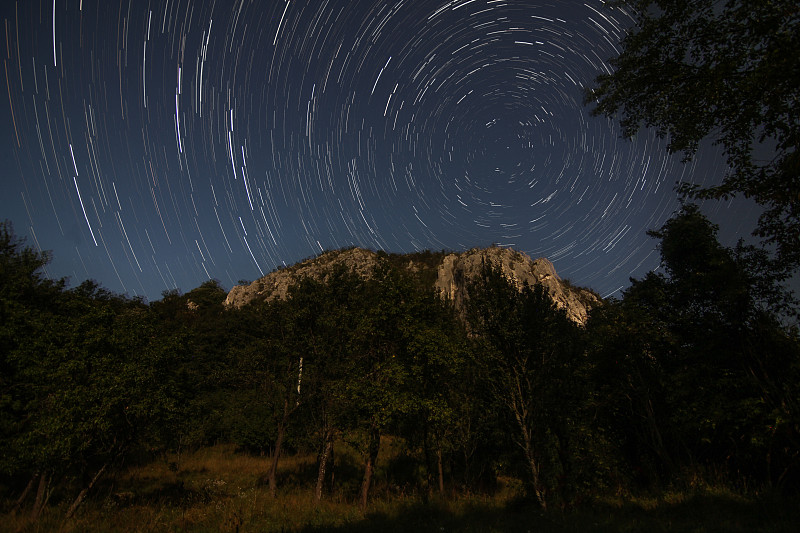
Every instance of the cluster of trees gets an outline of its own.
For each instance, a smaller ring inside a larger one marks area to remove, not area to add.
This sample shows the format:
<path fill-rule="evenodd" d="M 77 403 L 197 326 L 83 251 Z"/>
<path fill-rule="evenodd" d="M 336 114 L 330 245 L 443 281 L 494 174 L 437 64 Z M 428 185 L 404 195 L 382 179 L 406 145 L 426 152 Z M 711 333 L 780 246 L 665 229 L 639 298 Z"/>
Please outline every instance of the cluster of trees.
<path fill-rule="evenodd" d="M 0 469 L 4 488 L 14 487 L 21 476 L 28 479 L 18 503 L 35 491 L 34 517 L 48 501 L 54 487 L 67 483 L 78 488 L 70 515 L 101 476 L 120 464 L 138 444 L 168 442 L 170 425 L 175 422 L 179 404 L 191 385 L 179 382 L 174 369 L 183 366 L 189 355 L 185 339 L 176 332 L 167 333 L 147 304 L 108 292 L 89 280 L 70 290 L 64 280 L 52 281 L 42 274 L 49 257 L 25 246 L 14 234 L 9 223 L 0 224 Z"/>
<path fill-rule="evenodd" d="M 593 347 L 588 350 L 601 374 L 608 377 L 598 390 L 599 412 L 614 419 L 614 436 L 628 462 L 646 483 L 667 479 L 683 468 L 701 466 L 709 474 L 716 472 L 738 483 L 759 482 L 772 486 L 799 487 L 800 388 L 798 384 L 800 365 L 797 325 L 784 324 L 786 317 L 774 312 L 775 293 L 782 290 L 776 282 L 769 283 L 753 265 L 761 265 L 762 250 L 738 244 L 733 250 L 718 244 L 715 227 L 693 206 L 688 206 L 652 236 L 659 237 L 663 271 L 632 282 L 621 298 L 595 310 L 589 325 Z"/>
<path fill-rule="evenodd" d="M 721 247 L 714 227 L 696 208 L 688 206 L 657 232 L 665 270 L 635 281 L 622 297 L 594 309 L 585 328 L 570 321 L 541 286 L 517 288 L 494 265 L 486 264 L 479 279 L 471 280 L 466 308 L 456 309 L 396 260 L 384 253 L 370 280 L 339 267 L 323 281 L 303 279 L 292 287 L 286 300 L 260 301 L 238 309 L 223 309 L 224 290 L 212 280 L 184 295 L 171 291 L 152 304 L 112 294 L 87 281 L 72 290 L 41 275 L 48 258 L 24 245 L 5 222 L 0 228 L 0 484 L 6 493 L 38 513 L 53 493 L 70 500 L 69 515 L 103 476 L 138 460 L 219 442 L 235 442 L 241 451 L 271 456 L 264 476 L 272 494 L 278 489 L 280 457 L 288 451 L 317 454 L 317 473 L 307 481 L 319 500 L 332 490 L 346 491 L 365 508 L 382 442 L 390 437 L 402 460 L 388 473 L 391 485 L 426 496 L 432 492 L 492 490 L 500 475 L 522 480 L 530 497 L 541 506 L 571 504 L 603 492 L 667 486 L 689 474 L 739 484 L 797 489 L 800 482 L 800 339 L 769 307 L 770 293 L 750 267 L 755 249 Z M 334 450 L 345 442 L 363 458 L 360 486 L 333 486 Z"/>
<path fill-rule="evenodd" d="M 618 369 L 616 377 L 631 386 L 637 385 L 635 394 L 620 395 L 619 381 L 610 381 L 604 402 L 605 412 L 640 424 L 618 435 L 639 458 L 634 461 L 645 478 L 663 477 L 688 462 L 704 463 L 746 476 L 760 470 L 769 482 L 797 484 L 798 427 L 797 358 L 797 330 L 780 325 L 780 320 L 798 320 L 798 301 L 784 283 L 797 277 L 800 260 L 800 121 L 800 85 L 795 81 L 800 73 L 800 6 L 796 0 L 624 0 L 612 4 L 624 8 L 636 21 L 623 38 L 619 55 L 609 61 L 613 69 L 599 75 L 585 96 L 594 114 L 619 119 L 626 137 L 648 127 L 667 140 L 668 149 L 691 160 L 703 140 L 721 146 L 730 169 L 720 184 L 678 183 L 677 190 L 684 199 L 726 199 L 740 195 L 754 200 L 762 210 L 753 235 L 760 238 L 761 247 L 722 248 L 715 239 L 715 228 L 693 208 L 688 208 L 653 235 L 660 238 L 664 271 L 634 282 L 621 299 L 594 313 L 591 328 L 599 328 L 598 363 Z M 620 350 L 630 355 L 620 359 Z"/>

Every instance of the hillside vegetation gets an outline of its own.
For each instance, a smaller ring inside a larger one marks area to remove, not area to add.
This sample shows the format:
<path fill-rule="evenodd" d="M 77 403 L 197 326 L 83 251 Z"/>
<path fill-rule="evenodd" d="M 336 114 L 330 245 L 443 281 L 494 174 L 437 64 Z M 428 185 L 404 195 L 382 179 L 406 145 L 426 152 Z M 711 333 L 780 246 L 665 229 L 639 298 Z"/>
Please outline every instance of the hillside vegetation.
<path fill-rule="evenodd" d="M 6 222 L 0 229 L 0 387 L 0 493 L 4 523 L 13 529 L 128 530 L 477 530 L 692 529 L 695 520 L 707 530 L 789 530 L 798 517 L 789 510 L 800 486 L 800 344 L 797 331 L 774 309 L 780 288 L 759 275 L 757 250 L 724 248 L 716 240 L 716 228 L 690 206 L 657 231 L 664 269 L 633 282 L 620 298 L 592 307 L 585 325 L 571 318 L 544 283 L 528 284 L 508 275 L 508 266 L 484 259 L 477 270 L 463 269 L 461 308 L 430 285 L 432 268 L 445 260 L 434 252 L 408 257 L 375 253 L 367 276 L 344 264 L 334 265 L 323 277 L 297 276 L 282 298 L 260 298 L 240 306 L 223 305 L 228 293 L 213 280 L 183 295 L 173 290 L 152 304 L 108 292 L 90 281 L 73 288 L 42 275 L 49 258 L 24 245 Z"/>

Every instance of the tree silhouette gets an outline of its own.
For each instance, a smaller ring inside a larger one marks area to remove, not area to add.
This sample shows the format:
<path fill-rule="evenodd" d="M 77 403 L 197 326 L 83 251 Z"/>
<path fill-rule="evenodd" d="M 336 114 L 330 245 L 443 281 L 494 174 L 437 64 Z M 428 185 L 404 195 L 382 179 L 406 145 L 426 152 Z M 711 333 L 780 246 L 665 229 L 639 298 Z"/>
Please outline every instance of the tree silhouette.
<path fill-rule="evenodd" d="M 586 101 L 596 104 L 593 115 L 620 116 L 624 134 L 629 137 L 642 127 L 654 127 L 659 136 L 667 138 L 669 150 L 691 157 L 705 137 L 722 146 L 731 170 L 721 184 L 703 188 L 685 184 L 682 191 L 697 198 L 726 198 L 739 194 L 752 198 L 764 208 L 756 233 L 777 250 L 777 259 L 772 273 L 785 279 L 800 263 L 800 176 L 800 123 L 796 118 L 800 113 L 800 54 L 800 8 L 795 0 L 772 0 L 761 2 L 742 0 L 633 0 L 619 3 L 632 11 L 637 24 L 623 39 L 621 53 L 610 61 L 614 72 L 598 76 L 595 86 L 588 91 Z"/>

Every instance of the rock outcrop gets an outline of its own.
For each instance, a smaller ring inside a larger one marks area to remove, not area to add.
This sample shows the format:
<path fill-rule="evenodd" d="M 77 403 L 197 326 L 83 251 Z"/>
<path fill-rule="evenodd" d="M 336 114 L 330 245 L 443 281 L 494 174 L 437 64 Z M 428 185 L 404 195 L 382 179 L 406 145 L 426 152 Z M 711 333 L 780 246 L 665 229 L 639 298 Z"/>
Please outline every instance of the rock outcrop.
<path fill-rule="evenodd" d="M 270 300 L 275 298 L 286 299 L 289 287 L 305 277 L 323 281 L 338 265 L 343 265 L 349 270 L 353 270 L 365 278 L 369 277 L 377 263 L 377 254 L 369 250 L 357 248 L 351 248 L 342 250 L 328 251 L 315 258 L 308 259 L 289 267 L 276 270 L 257 280 L 248 285 L 237 285 L 232 288 L 224 302 L 224 306 L 239 308 L 258 299 Z"/>
<path fill-rule="evenodd" d="M 587 321 L 589 309 L 600 304 L 600 298 L 589 290 L 573 287 L 558 276 L 552 263 L 544 258 L 533 260 L 525 254 L 508 248 L 492 247 L 484 249 L 474 249 L 461 253 L 453 253 L 446 256 L 438 269 L 438 274 L 435 286 L 443 295 L 451 299 L 459 308 L 467 297 L 468 280 L 476 279 L 480 274 L 484 261 L 500 267 L 502 273 L 520 289 L 526 283 L 531 286 L 540 283 L 545 287 L 558 308 L 565 310 L 568 317 L 574 321 L 583 324 Z"/>
<path fill-rule="evenodd" d="M 553 264 L 545 258 L 533 260 L 525 254 L 508 248 L 490 247 L 445 255 L 438 265 L 433 287 L 454 302 L 460 308 L 466 300 L 469 280 L 478 278 L 483 262 L 489 262 L 500 267 L 505 276 L 520 288 L 527 282 L 531 286 L 539 282 L 545 287 L 558 307 L 565 310 L 569 319 L 584 325 L 588 316 L 588 310 L 601 303 L 600 298 L 589 290 L 574 287 L 564 281 L 556 274 Z M 247 285 L 233 287 L 224 302 L 224 306 L 238 308 L 260 299 L 286 298 L 290 286 L 306 277 L 324 281 L 336 266 L 343 265 L 368 280 L 380 259 L 376 252 L 358 248 L 326 252 L 315 258 L 305 260 L 293 266 L 277 270 Z M 404 263 L 409 271 L 419 274 L 426 267 L 411 260 Z"/>

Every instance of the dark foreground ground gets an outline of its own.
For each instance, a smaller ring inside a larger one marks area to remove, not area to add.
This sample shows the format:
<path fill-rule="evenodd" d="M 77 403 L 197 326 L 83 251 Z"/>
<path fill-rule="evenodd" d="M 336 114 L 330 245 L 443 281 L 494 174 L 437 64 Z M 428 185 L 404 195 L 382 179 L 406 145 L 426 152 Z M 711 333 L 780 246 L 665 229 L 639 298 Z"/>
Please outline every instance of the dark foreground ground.
<path fill-rule="evenodd" d="M 800 500 L 754 494 L 742 496 L 724 488 L 706 486 L 642 497 L 620 497 L 591 502 L 570 510 L 551 510 L 545 513 L 519 499 L 513 482 L 494 496 L 465 496 L 438 498 L 425 502 L 416 497 L 397 494 L 377 493 L 365 515 L 358 511 L 350 496 L 330 495 L 320 505 L 314 502 L 304 474 L 314 464 L 311 457 L 288 457 L 281 464 L 281 485 L 276 498 L 271 498 L 263 481 L 268 459 L 235 454 L 230 447 L 216 447 L 199 451 L 174 461 L 162 461 L 131 469 L 107 483 L 68 520 L 63 519 L 68 503 L 55 503 L 48 506 L 36 522 L 31 521 L 28 508 L 13 510 L 11 501 L 0 502 L 0 531 L 131 532 L 137 531 L 256 532 L 440 532 L 449 531 L 482 532 L 644 532 L 651 533 L 681 531 L 702 532 L 800 532 Z"/>

